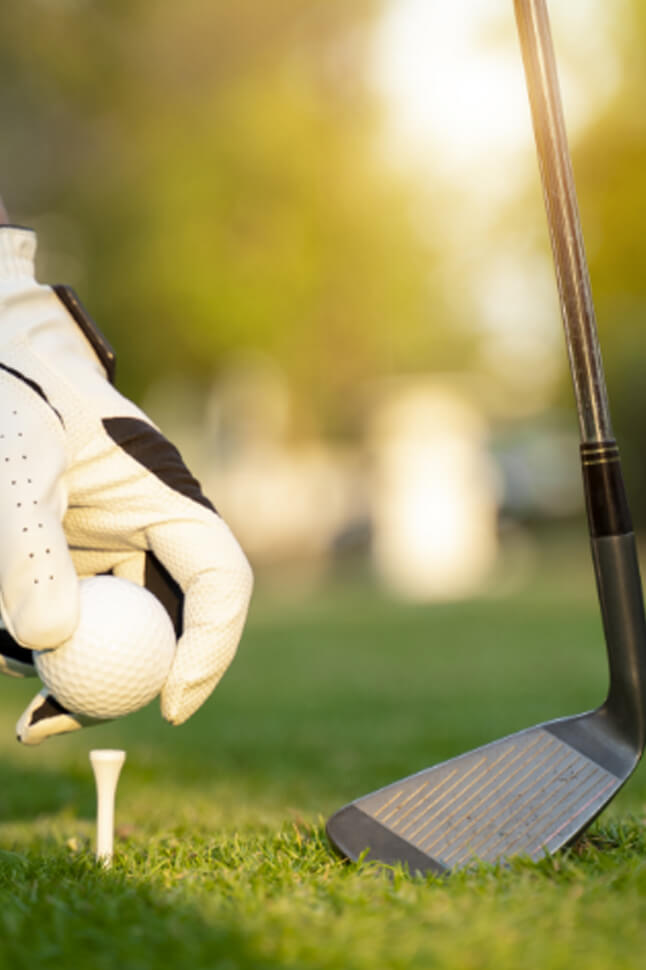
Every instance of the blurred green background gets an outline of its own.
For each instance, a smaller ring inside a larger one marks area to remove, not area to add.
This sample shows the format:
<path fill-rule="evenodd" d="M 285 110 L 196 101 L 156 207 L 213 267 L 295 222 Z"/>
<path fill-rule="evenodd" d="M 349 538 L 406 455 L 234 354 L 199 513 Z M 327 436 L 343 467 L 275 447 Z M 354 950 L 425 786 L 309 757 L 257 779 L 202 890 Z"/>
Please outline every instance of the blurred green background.
<path fill-rule="evenodd" d="M 491 461 L 487 500 L 495 509 L 498 550 L 489 555 L 479 580 L 487 582 L 506 535 L 581 516 L 574 416 L 512 8 L 485 0 L 448 4 L 403 0 L 280 0 L 209 4 L 163 0 L 25 0 L 4 11 L 0 41 L 0 189 L 13 220 L 39 230 L 39 279 L 72 284 L 118 350 L 119 384 L 174 436 L 261 567 L 368 552 L 374 537 L 376 480 L 388 473 L 379 457 L 379 402 L 420 379 L 454 389 L 482 419 L 477 448 Z M 639 0 L 578 0 L 552 16 L 612 406 L 637 525 L 646 523 L 646 473 L 641 455 L 646 347 L 641 337 L 646 280 L 643 270 L 646 131 L 643 118 L 645 15 Z M 253 522 L 252 508 L 274 500 L 245 484 L 264 476 L 276 493 L 292 495 L 288 508 L 274 507 L 283 522 L 300 502 L 303 520 L 342 492 L 324 537 L 310 538 L 305 524 L 285 539 L 276 523 Z"/>

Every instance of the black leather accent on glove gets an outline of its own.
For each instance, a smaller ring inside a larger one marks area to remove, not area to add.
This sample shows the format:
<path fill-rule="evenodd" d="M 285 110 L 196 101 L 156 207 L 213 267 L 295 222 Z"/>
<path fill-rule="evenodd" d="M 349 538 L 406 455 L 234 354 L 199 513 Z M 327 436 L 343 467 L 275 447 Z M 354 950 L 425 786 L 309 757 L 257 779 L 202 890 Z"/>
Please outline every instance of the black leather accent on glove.
<path fill-rule="evenodd" d="M 146 552 L 146 559 L 144 584 L 147 589 L 154 594 L 166 610 L 173 624 L 177 638 L 181 637 L 183 630 L 183 619 L 184 595 L 179 585 L 152 552 Z"/>
<path fill-rule="evenodd" d="M 64 428 L 64 422 L 62 417 L 58 410 L 52 405 L 42 388 L 39 384 L 19 371 L 5 364 L 0 363 L 0 368 L 14 377 L 20 380 L 28 386 L 44 400 L 54 412 Z"/>
<path fill-rule="evenodd" d="M 69 712 L 64 706 L 59 703 L 53 695 L 48 694 L 44 701 L 37 709 L 33 711 L 30 721 L 32 725 L 44 719 L 63 714 L 68 714 Z"/>
<path fill-rule="evenodd" d="M 216 513 L 218 512 L 202 491 L 199 482 L 191 475 L 178 450 L 159 431 L 143 420 L 127 417 L 103 418 L 102 424 L 107 433 L 117 445 L 170 488 Z"/>
<path fill-rule="evenodd" d="M 6 657 L 17 661 L 23 664 L 34 666 L 33 661 L 32 651 L 22 647 L 11 636 L 6 629 L 0 629 L 0 654 Z"/>
<path fill-rule="evenodd" d="M 70 314 L 92 347 L 105 370 L 107 378 L 111 384 L 115 384 L 116 358 L 115 350 L 90 316 L 75 292 L 71 287 L 59 284 L 53 287 L 55 294 Z"/>

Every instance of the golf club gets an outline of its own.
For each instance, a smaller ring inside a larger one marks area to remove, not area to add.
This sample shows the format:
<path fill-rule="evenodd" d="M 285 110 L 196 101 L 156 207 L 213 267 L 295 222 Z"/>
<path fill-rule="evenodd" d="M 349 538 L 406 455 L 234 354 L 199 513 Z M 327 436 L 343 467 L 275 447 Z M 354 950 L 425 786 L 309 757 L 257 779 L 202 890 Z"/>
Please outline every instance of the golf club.
<path fill-rule="evenodd" d="M 443 873 L 480 861 L 496 864 L 516 855 L 536 860 L 568 844 L 599 814 L 633 772 L 644 750 L 646 723 L 646 623 L 636 547 L 617 448 L 612 431 L 575 189 L 562 111 L 546 0 L 514 0 L 574 390 L 580 427 L 582 469 L 592 553 L 608 656 L 610 685 L 606 701 L 596 710 L 532 727 L 425 770 L 358 799 L 335 813 L 326 824 L 331 843 L 351 861 L 363 857 L 389 864 L 402 863 L 412 871 Z"/>

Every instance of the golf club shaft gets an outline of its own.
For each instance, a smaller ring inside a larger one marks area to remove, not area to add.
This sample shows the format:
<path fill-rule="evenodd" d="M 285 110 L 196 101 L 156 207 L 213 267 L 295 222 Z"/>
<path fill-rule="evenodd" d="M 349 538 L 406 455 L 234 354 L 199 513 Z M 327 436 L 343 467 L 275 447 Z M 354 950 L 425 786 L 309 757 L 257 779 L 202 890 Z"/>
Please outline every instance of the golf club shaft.
<path fill-rule="evenodd" d="M 546 0 L 514 0 L 515 11 L 524 65 L 551 239 L 582 441 L 595 442 L 612 440 L 613 436 L 587 263 L 562 108 Z"/>
<path fill-rule="evenodd" d="M 636 545 L 617 446 L 612 431 L 589 276 L 561 102 L 546 0 L 514 0 L 544 195 L 580 427 L 582 469 L 594 564 L 610 668 L 610 688 L 605 708 L 626 743 L 642 751 L 646 742 L 646 621 Z"/>
<path fill-rule="evenodd" d="M 625 491 L 618 449 L 613 435 L 578 206 L 563 114 L 546 0 L 514 0 L 514 4 L 523 59 L 557 279 L 567 346 L 580 426 L 582 467 L 590 531 L 593 538 L 630 534 L 633 529 Z"/>

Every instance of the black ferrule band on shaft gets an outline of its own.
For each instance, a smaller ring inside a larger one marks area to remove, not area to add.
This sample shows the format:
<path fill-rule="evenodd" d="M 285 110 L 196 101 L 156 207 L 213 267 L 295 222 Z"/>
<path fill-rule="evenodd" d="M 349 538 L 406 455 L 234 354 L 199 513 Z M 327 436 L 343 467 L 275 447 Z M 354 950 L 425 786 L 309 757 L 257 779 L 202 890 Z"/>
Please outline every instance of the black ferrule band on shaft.
<path fill-rule="evenodd" d="M 618 448 L 615 441 L 604 441 L 581 444 L 581 461 L 588 519 L 591 536 L 597 537 L 623 535 L 633 531 L 633 527 L 624 484 Z"/>

